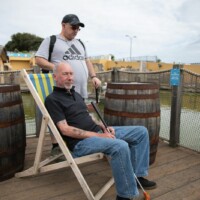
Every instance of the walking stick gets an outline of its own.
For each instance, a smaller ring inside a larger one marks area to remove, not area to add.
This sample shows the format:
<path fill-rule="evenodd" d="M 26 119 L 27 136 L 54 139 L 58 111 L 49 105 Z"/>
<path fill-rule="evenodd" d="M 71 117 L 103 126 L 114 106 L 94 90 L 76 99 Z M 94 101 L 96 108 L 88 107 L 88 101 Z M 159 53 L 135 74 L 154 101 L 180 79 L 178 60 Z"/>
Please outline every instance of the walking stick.
<path fill-rule="evenodd" d="M 101 115 L 101 114 L 98 107 L 92 102 L 91 103 L 98 116 L 102 122 L 106 129 L 108 129 L 108 127 L 106 123 Z"/>
<path fill-rule="evenodd" d="M 108 132 L 109 132 L 108 126 L 107 125 L 105 121 L 101 115 L 101 114 L 98 107 L 97 108 L 97 104 L 96 106 L 92 101 L 91 103 L 98 116 L 104 125 Z M 134 172 L 134 176 L 136 180 L 143 192 L 144 198 L 144 200 L 150 200 L 150 195 L 145 191 L 140 182 Z"/>
<path fill-rule="evenodd" d="M 96 100 L 97 105 L 99 101 L 99 88 L 95 88 Z"/>

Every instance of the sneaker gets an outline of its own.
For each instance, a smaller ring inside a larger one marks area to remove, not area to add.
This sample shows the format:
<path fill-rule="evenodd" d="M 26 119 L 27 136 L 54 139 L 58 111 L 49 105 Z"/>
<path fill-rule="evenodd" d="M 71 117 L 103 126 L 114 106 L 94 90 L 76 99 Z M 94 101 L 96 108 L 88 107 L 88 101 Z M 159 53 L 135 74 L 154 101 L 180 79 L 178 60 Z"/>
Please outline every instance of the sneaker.
<path fill-rule="evenodd" d="M 151 181 L 148 180 L 142 177 L 138 177 L 138 179 L 143 188 L 147 190 L 155 189 L 157 186 L 155 182 Z M 140 186 L 137 181 L 137 187 L 140 188 Z"/>
<path fill-rule="evenodd" d="M 61 153 L 62 153 L 62 152 L 59 146 L 52 148 L 51 151 L 51 156 L 55 156 Z"/>
<path fill-rule="evenodd" d="M 59 146 L 51 149 L 51 154 L 50 152 L 51 156 L 55 156 L 61 154 L 62 152 Z M 65 161 L 66 159 L 64 155 L 62 156 L 61 156 L 56 160 L 60 162 L 61 161 Z"/>

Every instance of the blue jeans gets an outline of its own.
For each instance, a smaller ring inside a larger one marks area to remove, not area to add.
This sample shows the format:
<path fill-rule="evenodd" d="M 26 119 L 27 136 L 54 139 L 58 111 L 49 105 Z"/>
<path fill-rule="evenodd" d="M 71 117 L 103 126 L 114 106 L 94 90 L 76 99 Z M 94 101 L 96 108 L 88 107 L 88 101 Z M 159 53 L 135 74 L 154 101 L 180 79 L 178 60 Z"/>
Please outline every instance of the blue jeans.
<path fill-rule="evenodd" d="M 143 177 L 148 175 L 149 161 L 149 139 L 148 132 L 146 128 L 142 126 L 119 126 L 121 127 L 114 126 L 116 139 L 96 137 L 87 138 L 79 142 L 75 147 L 73 151 L 73 156 L 78 157 L 94 153 L 101 152 L 109 156 L 110 158 L 110 163 L 115 182 L 117 193 L 118 196 L 126 198 L 132 198 L 138 196 L 139 194 L 137 187 L 136 181 L 134 177 L 134 172 L 137 177 Z"/>

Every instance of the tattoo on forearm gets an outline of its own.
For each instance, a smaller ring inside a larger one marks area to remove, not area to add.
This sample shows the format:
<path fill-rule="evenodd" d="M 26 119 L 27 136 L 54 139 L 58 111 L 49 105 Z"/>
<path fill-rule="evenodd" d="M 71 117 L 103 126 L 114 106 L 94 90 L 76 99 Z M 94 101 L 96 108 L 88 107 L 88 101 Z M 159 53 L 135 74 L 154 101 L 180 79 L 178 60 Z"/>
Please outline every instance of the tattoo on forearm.
<path fill-rule="evenodd" d="M 82 136 L 86 134 L 86 131 L 73 127 L 72 128 L 72 132 L 76 135 Z M 59 121 L 57 124 L 58 126 L 61 125 L 68 125 L 66 126 L 65 126 L 67 129 L 65 129 L 66 131 L 67 132 L 68 127 L 69 127 L 66 120 L 61 120 L 63 121 Z"/>
<path fill-rule="evenodd" d="M 86 131 L 80 129 L 74 128 L 73 127 L 73 132 L 76 134 L 81 135 L 85 135 Z"/>

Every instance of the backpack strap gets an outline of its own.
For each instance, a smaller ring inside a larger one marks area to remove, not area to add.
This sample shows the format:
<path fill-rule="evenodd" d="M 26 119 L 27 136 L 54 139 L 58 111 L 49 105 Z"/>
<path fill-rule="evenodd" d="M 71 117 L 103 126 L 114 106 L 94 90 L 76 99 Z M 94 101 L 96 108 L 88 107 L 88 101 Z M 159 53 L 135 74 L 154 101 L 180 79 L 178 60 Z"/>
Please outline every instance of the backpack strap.
<path fill-rule="evenodd" d="M 56 41 L 56 35 L 52 35 L 51 37 L 50 35 L 50 40 L 49 51 L 49 55 L 48 60 L 50 63 L 51 59 L 51 55 L 53 51 L 54 45 Z"/>
<path fill-rule="evenodd" d="M 50 62 L 51 60 L 51 56 L 53 51 L 54 45 L 56 41 L 56 35 L 51 35 L 50 38 L 49 51 L 48 61 Z M 49 73 L 49 70 L 46 70 L 42 69 L 42 73 Z"/>
<path fill-rule="evenodd" d="M 81 44 L 83 46 L 84 50 L 86 50 L 85 47 L 84 43 L 79 39 L 78 40 Z"/>

